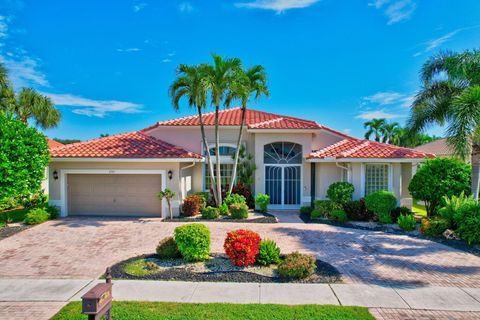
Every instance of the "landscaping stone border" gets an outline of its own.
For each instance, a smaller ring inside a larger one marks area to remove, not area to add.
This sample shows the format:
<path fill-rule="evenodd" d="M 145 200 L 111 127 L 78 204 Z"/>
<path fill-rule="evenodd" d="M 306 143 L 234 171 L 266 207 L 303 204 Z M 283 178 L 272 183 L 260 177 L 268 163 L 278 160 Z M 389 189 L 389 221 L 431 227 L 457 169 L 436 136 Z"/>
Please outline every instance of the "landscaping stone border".
<path fill-rule="evenodd" d="M 138 259 L 152 258 L 157 256 L 153 254 L 148 255 L 143 255 L 135 257 L 119 262 L 111 267 L 111 273 L 113 278 L 117 279 L 140 280 L 184 281 L 195 282 L 228 282 L 247 283 L 251 282 L 258 283 L 342 283 L 341 274 L 335 267 L 321 260 L 316 260 L 316 275 L 320 278 L 312 280 L 308 278 L 304 279 L 289 279 L 278 277 L 271 277 L 245 271 L 234 271 L 214 272 L 196 273 L 187 271 L 183 269 L 172 269 L 144 276 L 134 276 L 124 272 L 123 267 L 125 264 Z M 219 254 L 213 254 L 210 256 L 227 257 L 225 255 Z"/>
<path fill-rule="evenodd" d="M 228 216 L 221 217 L 214 219 L 205 219 L 200 215 L 192 217 L 175 217 L 172 219 L 166 218 L 161 221 L 166 222 L 224 222 L 247 223 L 278 223 L 278 218 L 273 215 L 268 213 L 264 213 L 256 212 L 258 214 L 262 214 L 263 217 L 254 218 L 250 219 L 234 219 Z"/>
<path fill-rule="evenodd" d="M 470 253 L 480 257 L 480 245 L 471 246 L 461 240 L 448 240 L 442 237 L 428 237 L 421 234 L 417 234 L 413 231 L 404 231 L 392 228 L 388 226 L 377 224 L 371 227 L 357 225 L 350 222 L 343 223 L 335 221 L 328 219 L 312 219 L 309 215 L 305 214 L 300 214 L 300 217 L 303 222 L 307 224 L 324 224 L 341 227 L 361 230 L 376 231 L 400 235 L 405 235 L 411 237 L 428 240 L 448 246 L 458 250 Z"/>

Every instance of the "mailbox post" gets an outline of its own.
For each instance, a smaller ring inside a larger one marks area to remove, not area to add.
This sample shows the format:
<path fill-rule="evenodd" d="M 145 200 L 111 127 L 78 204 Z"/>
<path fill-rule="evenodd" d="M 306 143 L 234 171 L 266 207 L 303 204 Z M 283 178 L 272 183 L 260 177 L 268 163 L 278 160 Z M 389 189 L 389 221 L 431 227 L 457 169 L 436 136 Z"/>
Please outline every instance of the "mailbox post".
<path fill-rule="evenodd" d="M 107 283 L 98 284 L 82 296 L 82 314 L 88 315 L 88 320 L 100 320 L 104 315 L 107 320 L 111 320 L 111 310 L 113 297 L 112 296 L 112 285 L 111 280 L 110 271 L 108 268 L 106 274 L 106 279 Z"/>

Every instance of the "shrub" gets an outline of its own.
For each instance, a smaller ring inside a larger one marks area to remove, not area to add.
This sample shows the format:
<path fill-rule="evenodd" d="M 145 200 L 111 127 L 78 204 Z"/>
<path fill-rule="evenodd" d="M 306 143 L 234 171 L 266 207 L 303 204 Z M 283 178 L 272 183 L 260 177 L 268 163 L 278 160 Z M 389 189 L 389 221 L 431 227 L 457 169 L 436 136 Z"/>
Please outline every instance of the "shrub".
<path fill-rule="evenodd" d="M 196 192 L 192 194 L 195 195 L 202 197 L 203 201 L 203 205 L 204 207 L 208 205 L 210 205 L 210 193 L 208 192 Z"/>
<path fill-rule="evenodd" d="M 434 216 L 441 205 L 443 196 L 451 197 L 453 195 L 460 195 L 463 191 L 466 195 L 470 194 L 470 178 L 471 170 L 470 166 L 458 160 L 449 158 L 437 158 L 428 161 L 421 165 L 412 179 L 408 188 L 413 198 L 424 201 L 428 216 Z"/>
<path fill-rule="evenodd" d="M 202 261 L 208 259 L 210 252 L 210 231 L 206 225 L 194 223 L 192 224 L 186 224 L 175 228 L 174 233 L 175 237 L 175 241 L 181 254 L 185 260 L 190 261 Z"/>
<path fill-rule="evenodd" d="M 400 216 L 403 215 L 408 215 L 412 214 L 412 212 L 408 207 L 402 206 L 401 207 L 397 207 L 393 209 L 390 213 L 390 214 L 392 221 L 397 221 Z"/>
<path fill-rule="evenodd" d="M 397 202 L 395 197 L 392 192 L 384 191 L 378 191 L 365 196 L 365 202 L 367 209 L 375 213 L 381 223 L 393 223 L 390 216 L 390 212 L 396 207 Z"/>
<path fill-rule="evenodd" d="M 57 206 L 49 205 L 48 204 L 45 208 L 49 215 L 49 219 L 52 220 L 56 219 L 58 218 L 60 214 L 59 209 Z"/>
<path fill-rule="evenodd" d="M 202 218 L 207 219 L 215 219 L 219 217 L 219 208 L 209 206 L 207 207 L 202 209 Z"/>
<path fill-rule="evenodd" d="M 462 207 L 455 215 L 454 218 L 455 222 L 458 226 L 457 233 L 461 239 L 470 244 L 480 243 L 480 204 L 471 203 Z"/>
<path fill-rule="evenodd" d="M 309 215 L 310 217 L 310 215 L 313 210 L 314 209 L 310 206 L 302 206 L 300 209 L 300 213 L 305 215 Z"/>
<path fill-rule="evenodd" d="M 268 205 L 270 202 L 270 196 L 265 194 L 257 194 L 256 199 L 255 197 L 255 202 L 261 212 L 266 213 L 268 210 Z"/>
<path fill-rule="evenodd" d="M 316 261 L 314 257 L 310 255 L 302 254 L 298 252 L 294 252 L 287 255 L 283 261 L 279 264 L 278 269 L 279 274 L 281 277 L 292 278 L 303 278 L 307 277 L 311 275 L 315 272 L 316 266 Z"/>
<path fill-rule="evenodd" d="M 232 263 L 236 266 L 247 266 L 255 263 L 257 255 L 258 255 L 261 238 L 257 233 L 249 230 L 240 229 L 234 231 L 228 232 L 224 244 L 224 248 L 226 253 L 230 259 Z"/>
<path fill-rule="evenodd" d="M 313 219 L 320 218 L 324 217 L 324 212 L 318 209 L 313 209 L 310 214 L 310 217 Z"/>
<path fill-rule="evenodd" d="M 472 196 L 466 196 L 463 191 L 459 196 L 452 195 L 451 197 L 444 196 L 442 199 L 443 203 L 443 207 L 438 210 L 438 214 L 443 218 L 447 219 L 451 225 L 449 227 L 457 228 L 458 226 L 455 220 L 455 216 L 459 214 L 462 209 L 467 206 L 474 205 L 475 201 Z M 459 220 L 463 220 L 462 216 Z"/>
<path fill-rule="evenodd" d="M 336 209 L 338 210 L 333 210 L 330 214 L 330 218 L 335 221 L 341 222 L 343 223 L 347 221 L 348 220 L 346 212 L 343 210 L 342 210 Z"/>
<path fill-rule="evenodd" d="M 421 227 L 420 229 L 421 233 L 427 236 L 438 236 L 442 235 L 444 231 L 448 228 L 448 220 L 445 219 L 440 217 L 434 217 L 432 218 L 426 218 L 422 219 L 421 223 Z"/>
<path fill-rule="evenodd" d="M 373 219 L 374 215 L 374 213 L 370 211 L 366 208 L 365 201 L 363 198 L 359 200 L 350 201 L 344 204 L 343 207 L 346 213 L 349 220 L 360 221 L 369 221 Z"/>
<path fill-rule="evenodd" d="M 173 237 L 166 237 L 160 241 L 156 249 L 156 251 L 157 255 L 161 258 L 172 259 L 181 257 L 180 250 L 179 252 L 177 244 L 175 241 Z"/>
<path fill-rule="evenodd" d="M 39 192 L 41 188 L 41 184 L 45 176 L 45 169 L 50 159 L 47 141 L 44 135 L 32 127 L 29 127 L 23 122 L 4 115 L 0 111 L 0 199 L 2 202 L 12 198 L 18 199 L 30 196 Z"/>
<path fill-rule="evenodd" d="M 315 200 L 314 203 L 314 208 L 316 212 L 315 215 L 319 214 L 318 218 L 319 217 L 322 216 L 327 218 L 333 210 L 341 209 L 342 207 L 341 205 L 334 202 L 330 200 Z"/>
<path fill-rule="evenodd" d="M 248 206 L 245 204 L 239 204 L 235 203 L 229 206 L 229 208 L 230 216 L 234 219 L 246 219 L 248 216 Z"/>
<path fill-rule="evenodd" d="M 411 214 L 400 215 L 397 220 L 397 222 L 399 226 L 402 230 L 408 231 L 415 230 L 416 226 L 416 220 L 413 214 L 409 213 Z"/>
<path fill-rule="evenodd" d="M 234 193 L 227 195 L 223 202 L 224 203 L 228 206 L 229 206 L 235 203 L 238 204 L 246 204 L 246 200 L 244 196 L 237 194 L 232 194 Z"/>
<path fill-rule="evenodd" d="M 219 206 L 218 210 L 219 208 L 219 214 L 223 216 L 225 216 L 229 215 L 229 210 L 228 206 L 224 203 L 223 203 Z"/>
<path fill-rule="evenodd" d="M 257 258 L 257 262 L 262 265 L 278 264 L 281 261 L 280 256 L 280 249 L 277 245 L 275 241 L 266 239 L 260 242 L 259 253 Z"/>
<path fill-rule="evenodd" d="M 25 218 L 24 223 L 28 225 L 33 225 L 42 223 L 48 220 L 50 216 L 49 215 L 45 208 L 33 208 L 26 214 Z"/>
<path fill-rule="evenodd" d="M 353 184 L 346 182 L 335 182 L 328 187 L 327 192 L 327 197 L 334 202 L 342 205 L 352 200 L 352 196 L 354 191 L 354 187 Z"/>
<path fill-rule="evenodd" d="M 205 206 L 204 198 L 203 197 L 199 195 L 193 194 L 194 195 L 190 195 L 185 198 L 182 207 L 182 212 L 184 216 L 195 216 L 199 214 L 200 214 L 201 209 Z"/>
<path fill-rule="evenodd" d="M 255 201 L 252 193 L 250 187 L 247 186 L 241 183 L 237 183 L 232 189 L 232 194 L 236 194 L 241 195 L 246 199 L 246 204 L 247 204 L 249 208 L 254 209 L 255 205 Z"/>
<path fill-rule="evenodd" d="M 25 208 L 44 207 L 48 205 L 48 195 L 44 194 L 43 190 L 41 191 L 23 198 L 22 200 L 22 204 Z"/>

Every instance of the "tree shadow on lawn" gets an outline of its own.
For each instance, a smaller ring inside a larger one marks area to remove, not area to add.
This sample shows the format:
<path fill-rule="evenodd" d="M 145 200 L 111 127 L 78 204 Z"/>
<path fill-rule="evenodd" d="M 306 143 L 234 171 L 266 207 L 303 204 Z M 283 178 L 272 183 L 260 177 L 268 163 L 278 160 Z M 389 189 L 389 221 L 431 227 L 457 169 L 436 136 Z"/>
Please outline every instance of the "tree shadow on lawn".
<path fill-rule="evenodd" d="M 288 237 L 296 238 L 305 249 L 315 254 L 318 258 L 331 264 L 345 275 L 353 280 L 367 284 L 372 284 L 384 286 L 404 287 L 417 286 L 455 284 L 455 275 L 460 280 L 468 278 L 474 286 L 480 286 L 480 258 L 476 265 L 460 265 L 459 259 L 470 255 L 431 241 L 403 236 L 396 236 L 379 232 L 363 231 L 339 228 L 335 231 L 323 230 L 304 230 L 286 227 L 274 229 Z M 441 257 L 442 253 L 450 253 L 456 251 L 459 255 L 457 260 Z M 437 257 L 432 257 L 433 253 Z"/>

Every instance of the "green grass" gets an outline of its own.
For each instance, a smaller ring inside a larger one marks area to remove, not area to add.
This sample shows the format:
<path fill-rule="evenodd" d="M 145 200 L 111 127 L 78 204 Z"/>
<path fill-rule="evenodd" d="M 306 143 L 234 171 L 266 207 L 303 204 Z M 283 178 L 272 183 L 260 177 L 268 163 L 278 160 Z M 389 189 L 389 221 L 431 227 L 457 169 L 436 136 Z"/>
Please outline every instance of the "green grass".
<path fill-rule="evenodd" d="M 19 209 L 12 210 L 8 212 L 9 217 L 11 220 L 11 222 L 20 222 L 24 220 L 26 215 L 30 209 L 21 208 Z M 5 223 L 5 214 L 7 214 L 3 211 L 4 212 L 0 212 L 0 228 L 3 227 L 4 227 Z"/>
<path fill-rule="evenodd" d="M 427 217 L 426 207 L 420 204 L 415 200 L 413 202 L 412 210 L 415 214 Z"/>
<path fill-rule="evenodd" d="M 145 276 L 151 274 L 158 273 L 159 271 L 157 267 L 157 269 L 151 268 L 148 266 L 148 262 L 150 262 L 146 259 L 140 259 L 138 260 L 134 260 L 125 264 L 124 267 L 124 271 L 129 274 L 131 275 L 138 276 Z"/>
<path fill-rule="evenodd" d="M 247 304 L 199 304 L 177 303 L 151 302 L 120 302 L 114 301 L 113 308 L 112 318 L 116 320 L 126 319 L 133 320 L 156 320 L 165 319 L 174 320 L 187 319 L 191 320 L 204 319 L 220 319 L 224 320 L 245 319 L 293 319 L 300 320 L 304 319 L 347 320 L 374 320 L 366 308 L 360 307 L 348 307 L 325 305 L 301 305 L 297 306 L 275 305 Z M 68 320 L 85 320 L 86 316 L 81 314 L 81 302 L 72 302 L 67 305 L 56 315 L 51 319 L 56 320 L 70 319 Z"/>

